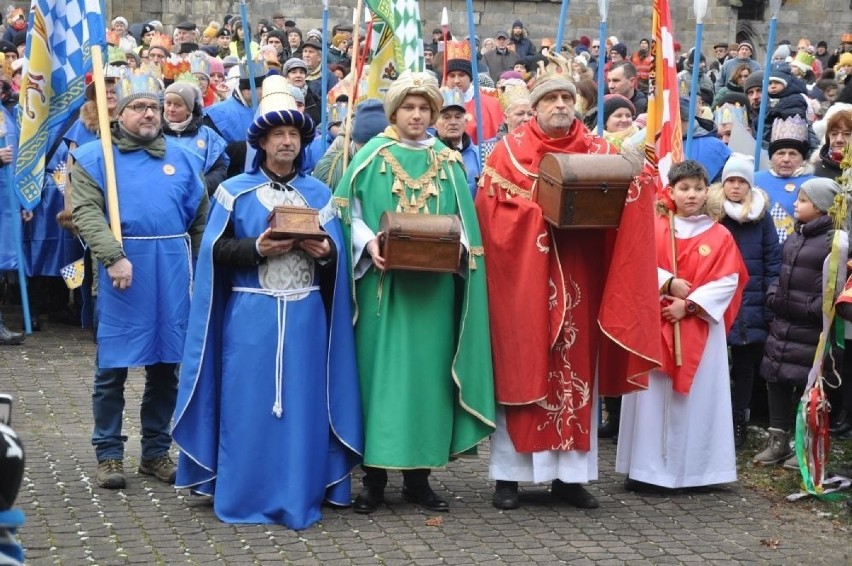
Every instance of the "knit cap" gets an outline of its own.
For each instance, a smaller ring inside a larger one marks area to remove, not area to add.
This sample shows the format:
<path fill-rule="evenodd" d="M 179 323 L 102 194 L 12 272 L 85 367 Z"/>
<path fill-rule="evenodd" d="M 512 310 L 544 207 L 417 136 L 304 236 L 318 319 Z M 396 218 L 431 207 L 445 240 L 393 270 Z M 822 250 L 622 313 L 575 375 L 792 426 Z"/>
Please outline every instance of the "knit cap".
<path fill-rule="evenodd" d="M 369 99 L 362 103 L 357 107 L 355 115 L 351 134 L 353 141 L 362 145 L 386 129 L 389 124 L 381 101 L 373 99 Z"/>
<path fill-rule="evenodd" d="M 284 64 L 283 71 L 285 76 L 292 70 L 296 68 L 301 68 L 307 72 L 307 66 L 303 59 L 298 58 L 294 57 L 287 60 Z"/>
<path fill-rule="evenodd" d="M 748 75 L 744 83 L 744 92 L 747 94 L 749 90 L 753 88 L 762 87 L 762 83 L 764 74 L 763 71 L 755 71 Z"/>
<path fill-rule="evenodd" d="M 740 153 L 732 153 L 723 168 L 722 179 L 723 184 L 729 177 L 737 177 L 743 179 L 748 183 L 750 188 L 754 186 L 754 160 L 753 156 Z"/>
<path fill-rule="evenodd" d="M 621 43 L 615 43 L 617 44 L 613 45 L 610 51 L 614 51 L 618 52 L 621 56 L 622 58 L 626 58 L 627 56 L 627 48 L 625 44 Z"/>
<path fill-rule="evenodd" d="M 814 205 L 819 210 L 826 214 L 833 204 L 835 196 L 841 193 L 841 189 L 837 182 L 829 178 L 815 177 L 801 184 L 800 189 Z"/>
<path fill-rule="evenodd" d="M 185 105 L 192 114 L 197 105 L 200 110 L 201 104 L 201 94 L 197 86 L 187 82 L 177 81 L 169 85 L 165 90 L 165 95 L 174 94 L 181 97 Z"/>
<path fill-rule="evenodd" d="M 621 108 L 627 108 L 635 119 L 636 113 L 635 107 L 629 99 L 619 94 L 609 94 L 604 96 L 604 128 L 608 120 L 615 111 Z"/>
<path fill-rule="evenodd" d="M 789 57 L 791 57 L 791 53 L 789 45 L 780 45 L 775 51 L 772 56 L 772 60 L 784 60 Z"/>
<path fill-rule="evenodd" d="M 846 52 L 841 55 L 835 68 L 840 68 L 840 67 L 852 65 L 852 53 Z"/>
<path fill-rule="evenodd" d="M 574 83 L 566 78 L 560 76 L 546 75 L 537 80 L 530 93 L 530 101 L 533 108 L 535 108 L 539 101 L 548 94 L 561 90 L 568 91 L 576 101 L 577 92 Z"/>

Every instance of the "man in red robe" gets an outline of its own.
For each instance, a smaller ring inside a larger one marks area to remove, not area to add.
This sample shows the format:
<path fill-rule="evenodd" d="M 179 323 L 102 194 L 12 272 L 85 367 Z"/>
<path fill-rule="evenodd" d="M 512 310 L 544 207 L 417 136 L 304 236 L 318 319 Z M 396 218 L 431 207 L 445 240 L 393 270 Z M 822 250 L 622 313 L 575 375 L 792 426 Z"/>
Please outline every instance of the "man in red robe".
<path fill-rule="evenodd" d="M 476 203 L 485 248 L 497 406 L 497 429 L 492 438 L 490 474 L 497 484 L 492 503 L 501 510 L 519 507 L 518 481 L 552 482 L 553 495 L 580 508 L 597 508 L 597 501 L 581 484 L 597 478 L 596 407 L 598 395 L 619 395 L 647 384 L 647 372 L 660 365 L 659 310 L 653 220 L 653 190 L 649 179 L 634 179 L 618 230 L 585 229 L 559 230 L 547 225 L 536 199 L 539 162 L 546 153 L 614 154 L 616 150 L 603 139 L 591 134 L 574 115 L 576 88 L 557 72 L 538 79 L 530 95 L 536 118 L 514 130 L 497 144 L 484 169 Z"/>

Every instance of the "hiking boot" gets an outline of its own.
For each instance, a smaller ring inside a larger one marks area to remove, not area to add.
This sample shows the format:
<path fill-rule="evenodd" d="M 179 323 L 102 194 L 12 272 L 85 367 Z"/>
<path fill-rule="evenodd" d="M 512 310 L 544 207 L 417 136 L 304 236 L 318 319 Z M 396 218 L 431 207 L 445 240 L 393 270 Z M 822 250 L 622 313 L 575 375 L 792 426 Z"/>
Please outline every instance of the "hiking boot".
<path fill-rule="evenodd" d="M 795 452 L 791 457 L 784 461 L 783 468 L 797 471 L 801 468 L 799 468 L 798 458 Z"/>
<path fill-rule="evenodd" d="M 743 447 L 747 441 L 748 433 L 748 420 L 746 411 L 735 411 L 733 417 L 735 449 L 739 449 Z"/>
<path fill-rule="evenodd" d="M 176 473 L 176 465 L 168 454 L 163 454 L 162 456 L 149 460 L 141 459 L 138 472 L 142 474 L 154 476 L 161 481 L 168 484 L 174 484 Z"/>
<path fill-rule="evenodd" d="M 122 489 L 126 487 L 126 480 L 124 475 L 123 464 L 122 460 L 118 459 L 109 459 L 98 462 L 97 471 L 97 482 L 99 487 L 110 489 Z"/>
<path fill-rule="evenodd" d="M 789 437 L 788 433 L 780 429 L 770 427 L 768 430 L 769 434 L 769 438 L 765 449 L 754 457 L 753 463 L 760 465 L 773 465 L 785 460 L 791 456 L 792 452 L 789 446 Z"/>

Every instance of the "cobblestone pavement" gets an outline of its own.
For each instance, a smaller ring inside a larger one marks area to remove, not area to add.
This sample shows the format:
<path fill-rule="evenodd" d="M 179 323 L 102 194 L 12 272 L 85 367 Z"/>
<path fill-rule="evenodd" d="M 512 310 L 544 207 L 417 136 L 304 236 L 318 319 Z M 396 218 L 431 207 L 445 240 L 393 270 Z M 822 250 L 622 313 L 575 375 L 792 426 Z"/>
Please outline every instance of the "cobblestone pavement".
<path fill-rule="evenodd" d="M 613 473 L 615 448 L 607 441 L 601 446 L 601 479 L 590 488 L 602 503 L 598 510 L 583 511 L 554 503 L 543 486 L 522 487 L 522 509 L 502 513 L 490 506 L 491 486 L 487 479 L 487 446 L 479 458 L 455 462 L 433 474 L 434 487 L 450 499 L 451 511 L 438 520 L 400 500 L 401 478 L 393 473 L 387 492 L 390 504 L 369 517 L 355 515 L 351 510 L 325 509 L 323 522 L 299 533 L 277 526 L 229 525 L 218 522 L 211 508 L 149 477 L 135 474 L 139 451 L 138 406 L 142 380 L 138 369 L 130 373 L 125 428 L 128 437 L 128 488 L 117 492 L 97 488 L 94 480 L 95 464 L 90 438 L 91 421 L 90 388 L 94 348 L 88 331 L 53 325 L 29 337 L 22 347 L 0 347 L 0 391 L 15 395 L 13 422 L 27 450 L 27 471 L 17 504 L 27 513 L 27 523 L 20 532 L 30 564 L 314 564 L 606 564 L 691 563 L 852 564 L 852 538 L 849 531 L 817 515 L 808 502 L 792 504 L 775 501 L 737 484 L 711 493 L 643 497 L 622 490 L 623 477 Z M 18 326 L 20 318 L 11 315 L 9 323 Z"/>

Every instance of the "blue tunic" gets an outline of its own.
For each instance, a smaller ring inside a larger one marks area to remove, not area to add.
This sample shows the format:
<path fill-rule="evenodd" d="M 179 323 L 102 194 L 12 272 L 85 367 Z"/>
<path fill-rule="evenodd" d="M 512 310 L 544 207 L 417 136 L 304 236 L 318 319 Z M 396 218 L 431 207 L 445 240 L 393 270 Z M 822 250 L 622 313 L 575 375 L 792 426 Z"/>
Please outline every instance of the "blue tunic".
<path fill-rule="evenodd" d="M 812 174 L 808 174 L 786 178 L 777 177 L 768 171 L 761 171 L 755 174 L 755 185 L 765 191 L 768 195 L 770 200 L 769 213 L 774 223 L 780 245 L 784 243 L 788 235 L 792 233 L 795 225 L 794 210 L 793 205 L 797 197 L 799 187 L 806 181 L 814 177 Z"/>
<path fill-rule="evenodd" d="M 230 161 L 230 157 L 225 153 L 226 147 L 225 140 L 213 130 L 207 126 L 201 125 L 192 136 L 174 135 L 167 136 L 174 140 L 199 159 L 202 169 L 205 174 L 210 170 L 220 157 L 224 157 L 226 167 Z"/>
<path fill-rule="evenodd" d="M 274 523 L 301 530 L 320 520 L 323 500 L 342 506 L 351 503 L 350 470 L 361 461 L 363 438 L 359 385 L 356 367 L 348 269 L 342 234 L 329 189 L 317 180 L 299 175 L 288 185 L 293 191 L 272 190 L 264 173 L 254 171 L 227 180 L 217 189 L 199 254 L 188 336 L 181 371 L 173 437 L 181 449 L 176 484 L 213 496 L 215 514 L 223 521 L 233 523 Z M 213 263 L 213 246 L 231 222 L 236 238 L 257 237 L 267 226 L 267 213 L 283 198 L 320 210 L 320 219 L 338 251 L 330 313 L 325 310 L 314 263 L 304 252 L 291 252 L 252 268 L 223 267 Z"/>
<path fill-rule="evenodd" d="M 206 191 L 198 161 L 175 142 L 166 137 L 166 152 L 164 158 L 155 158 L 142 149 L 124 153 L 113 147 L 118 183 L 118 196 L 123 248 L 128 259 L 133 265 L 133 282 L 129 289 L 119 292 L 108 285 L 100 285 L 97 301 L 98 324 L 98 363 L 101 368 L 129 367 L 165 363 L 177 363 L 181 360 L 189 310 L 192 269 L 192 259 L 188 230 L 195 219 L 198 207 Z M 103 153 L 99 144 L 88 143 L 72 152 L 77 165 L 84 169 L 104 191 Z M 99 281 L 109 281 L 106 269 L 99 264 Z"/>
<path fill-rule="evenodd" d="M 16 270 L 18 266 L 15 247 L 14 230 L 21 231 L 20 207 L 16 196 L 12 205 L 8 194 L 15 189 L 12 184 L 7 183 L 7 168 L 11 168 L 12 164 L 0 166 L 0 272 Z M 12 112 L 5 106 L 0 106 L 0 120 L 7 131 L 7 140 L 18 140 L 18 130 Z M 5 140 L 0 139 L 0 147 L 5 147 Z M 17 148 L 13 146 L 13 157 Z"/>
<path fill-rule="evenodd" d="M 248 129 L 255 117 L 252 108 L 244 105 L 234 95 L 221 102 L 213 105 L 205 109 L 205 114 L 212 121 L 219 133 L 227 143 L 242 141 L 246 139 Z"/>

